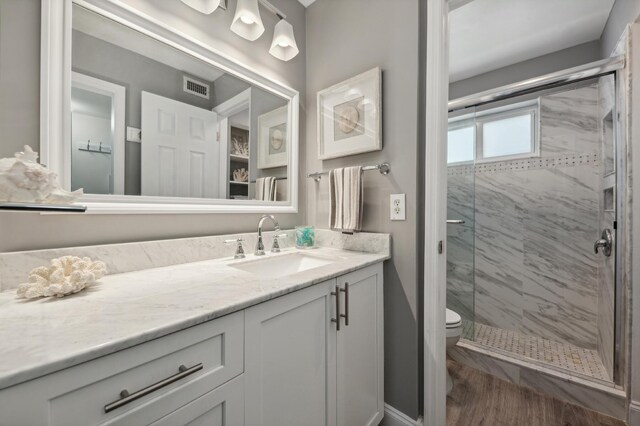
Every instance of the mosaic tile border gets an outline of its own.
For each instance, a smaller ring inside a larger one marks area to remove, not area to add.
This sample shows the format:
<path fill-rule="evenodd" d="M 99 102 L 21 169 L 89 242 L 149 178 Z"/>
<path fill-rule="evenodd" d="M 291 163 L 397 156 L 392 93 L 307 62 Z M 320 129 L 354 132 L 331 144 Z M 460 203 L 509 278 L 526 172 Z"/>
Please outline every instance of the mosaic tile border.
<path fill-rule="evenodd" d="M 600 163 L 600 155 L 596 152 L 591 153 L 583 153 L 579 154 L 563 155 L 555 157 L 534 157 L 520 160 L 506 161 L 468 165 L 452 166 L 448 167 L 448 176 L 464 175 L 468 175 L 472 173 L 482 173 L 513 172 L 542 169 L 565 167 L 573 167 L 589 165 L 597 167 Z"/>

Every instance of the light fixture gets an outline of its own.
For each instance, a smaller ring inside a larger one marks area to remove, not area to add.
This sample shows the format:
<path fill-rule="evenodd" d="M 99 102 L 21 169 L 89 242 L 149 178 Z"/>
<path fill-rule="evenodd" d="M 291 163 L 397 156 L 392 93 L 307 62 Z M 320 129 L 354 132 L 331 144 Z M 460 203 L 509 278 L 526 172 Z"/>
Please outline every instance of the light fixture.
<path fill-rule="evenodd" d="M 220 6 L 221 0 L 181 0 L 182 2 L 196 10 L 204 14 L 210 14 L 216 10 Z"/>
<path fill-rule="evenodd" d="M 248 40 L 253 41 L 261 36 L 265 29 L 261 19 L 259 11 L 258 0 L 238 0 L 234 17 L 230 29 L 235 33 Z"/>
<path fill-rule="evenodd" d="M 275 26 L 273 40 L 269 51 L 272 56 L 284 61 L 288 61 L 295 57 L 299 52 L 296 42 L 292 25 L 284 19 L 281 19 Z"/>

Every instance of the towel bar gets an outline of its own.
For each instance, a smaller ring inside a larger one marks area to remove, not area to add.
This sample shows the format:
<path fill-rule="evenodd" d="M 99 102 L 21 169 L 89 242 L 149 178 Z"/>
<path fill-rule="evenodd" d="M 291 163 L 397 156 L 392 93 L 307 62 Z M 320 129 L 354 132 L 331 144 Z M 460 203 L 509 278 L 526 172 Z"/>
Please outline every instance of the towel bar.
<path fill-rule="evenodd" d="M 390 170 L 390 163 L 381 163 L 381 164 L 369 166 L 363 166 L 361 171 L 368 171 L 377 170 L 383 175 L 389 174 Z M 313 178 L 316 182 L 320 182 L 322 175 L 327 175 L 330 173 L 327 171 L 323 172 L 317 172 L 308 174 L 307 178 Z"/>

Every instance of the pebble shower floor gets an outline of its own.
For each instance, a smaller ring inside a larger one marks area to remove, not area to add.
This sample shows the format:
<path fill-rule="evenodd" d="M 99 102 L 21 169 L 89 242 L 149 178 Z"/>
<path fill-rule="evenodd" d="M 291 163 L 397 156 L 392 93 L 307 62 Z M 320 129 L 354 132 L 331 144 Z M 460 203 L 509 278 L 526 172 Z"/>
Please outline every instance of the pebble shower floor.
<path fill-rule="evenodd" d="M 476 323 L 474 329 L 475 338 L 473 339 L 477 344 L 504 351 L 570 371 L 608 382 L 611 381 L 597 351 L 586 349 L 566 343 L 562 343 L 519 333 L 515 331 L 507 330 Z M 464 337 L 470 336 L 470 323 L 465 321 Z"/>

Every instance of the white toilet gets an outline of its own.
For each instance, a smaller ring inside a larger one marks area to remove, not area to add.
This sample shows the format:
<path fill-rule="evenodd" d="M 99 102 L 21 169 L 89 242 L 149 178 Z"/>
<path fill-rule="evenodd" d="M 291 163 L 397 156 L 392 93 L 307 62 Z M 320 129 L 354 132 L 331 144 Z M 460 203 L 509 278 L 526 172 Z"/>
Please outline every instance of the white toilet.
<path fill-rule="evenodd" d="M 454 311 L 446 308 L 446 347 L 447 351 L 456 345 L 460 338 L 462 330 L 462 320 L 460 315 Z M 451 392 L 453 385 L 453 381 L 447 369 L 447 395 Z"/>

